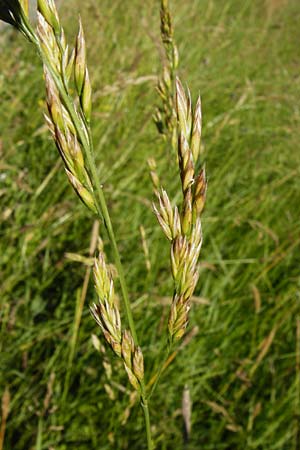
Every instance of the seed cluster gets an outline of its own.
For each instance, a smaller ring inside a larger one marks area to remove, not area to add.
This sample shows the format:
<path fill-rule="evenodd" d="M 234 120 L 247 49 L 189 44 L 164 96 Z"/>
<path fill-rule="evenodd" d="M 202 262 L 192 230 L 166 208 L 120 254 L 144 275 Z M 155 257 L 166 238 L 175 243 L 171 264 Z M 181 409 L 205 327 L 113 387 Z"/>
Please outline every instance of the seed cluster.
<path fill-rule="evenodd" d="M 201 168 L 196 175 L 196 166 L 199 160 L 201 137 L 201 102 L 199 97 L 193 112 L 192 104 L 189 90 L 185 91 L 178 77 L 176 83 L 176 101 L 178 148 L 178 161 L 183 197 L 182 204 L 180 209 L 176 206 L 172 208 L 171 202 L 166 191 L 162 188 L 158 190 L 157 181 L 154 186 L 158 201 L 157 205 L 153 204 L 153 208 L 159 223 L 165 235 L 171 243 L 171 269 L 174 282 L 174 291 L 168 325 L 170 342 L 182 338 L 188 322 L 188 314 L 190 307 L 190 302 L 199 277 L 198 260 L 202 243 L 201 216 L 204 207 L 207 187 L 205 169 Z M 152 181 L 158 179 L 152 174 Z M 154 167 L 152 162 L 152 172 L 154 174 Z"/>
<path fill-rule="evenodd" d="M 174 39 L 174 34 L 172 20 L 169 7 L 169 0 L 161 0 L 160 19 L 161 17 L 161 37 L 165 53 L 165 60 L 163 66 L 163 72 L 158 82 L 157 89 L 159 95 L 161 99 L 161 105 L 157 107 L 153 118 L 159 133 L 165 137 L 165 139 L 170 138 L 171 141 L 174 148 L 176 147 L 176 113 L 173 100 L 174 94 L 173 89 L 175 78 L 176 70 L 178 66 L 178 51 Z"/>
<path fill-rule="evenodd" d="M 140 347 L 136 346 L 129 330 L 122 331 L 121 321 L 118 304 L 114 290 L 113 278 L 106 264 L 104 255 L 101 251 L 98 258 L 94 262 L 94 273 L 95 287 L 99 302 L 92 305 L 91 310 L 93 316 L 100 327 L 106 340 L 117 355 L 123 359 L 125 369 L 127 373 L 130 382 L 136 390 L 140 390 L 140 384 L 143 380 L 144 376 L 144 364 L 143 355 Z"/>
<path fill-rule="evenodd" d="M 44 72 L 48 113 L 45 118 L 60 154 L 63 160 L 68 178 L 75 191 L 86 206 L 93 212 L 97 212 L 92 183 L 86 167 L 83 149 L 84 140 L 89 141 L 88 128 L 91 112 L 91 86 L 87 70 L 85 43 L 81 22 L 79 20 L 79 30 L 75 47 L 69 56 L 69 48 L 66 42 L 64 31 L 60 23 L 55 4 L 53 0 L 38 0 L 38 23 L 37 30 L 40 47 L 44 57 Z M 79 107 L 75 108 L 75 98 L 70 107 L 67 101 L 71 96 L 70 84 L 73 76 L 79 101 Z M 78 133 L 78 124 L 82 133 Z"/>

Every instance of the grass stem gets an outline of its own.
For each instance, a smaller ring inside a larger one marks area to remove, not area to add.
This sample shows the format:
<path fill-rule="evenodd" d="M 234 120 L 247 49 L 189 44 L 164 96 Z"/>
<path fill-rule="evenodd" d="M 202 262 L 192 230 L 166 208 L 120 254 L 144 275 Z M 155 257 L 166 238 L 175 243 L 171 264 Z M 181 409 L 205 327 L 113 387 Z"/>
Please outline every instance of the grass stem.
<path fill-rule="evenodd" d="M 155 375 L 153 379 L 154 380 L 153 383 L 148 399 L 150 399 L 155 390 L 161 376 L 163 372 L 167 366 L 168 361 L 171 350 L 171 345 L 168 341 L 165 352 L 165 357 L 163 358 L 160 366 L 157 373 Z"/>
<path fill-rule="evenodd" d="M 143 410 L 145 422 L 145 426 L 147 439 L 147 450 L 154 450 L 154 445 L 152 440 L 151 431 L 150 417 L 149 410 L 148 402 L 147 398 L 142 395 L 141 400 L 141 405 Z"/>

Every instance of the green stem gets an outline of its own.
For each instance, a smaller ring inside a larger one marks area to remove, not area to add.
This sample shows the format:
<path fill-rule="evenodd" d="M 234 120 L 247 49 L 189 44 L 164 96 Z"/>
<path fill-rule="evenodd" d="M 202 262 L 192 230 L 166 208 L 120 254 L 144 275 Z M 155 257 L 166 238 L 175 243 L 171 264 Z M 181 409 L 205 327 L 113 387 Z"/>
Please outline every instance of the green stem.
<path fill-rule="evenodd" d="M 35 33 L 25 13 L 24 12 L 22 7 L 21 6 L 19 12 L 20 18 L 19 29 L 29 41 L 30 42 L 36 45 L 38 45 L 38 41 Z"/>
<path fill-rule="evenodd" d="M 171 345 L 169 341 L 168 342 L 165 354 L 165 356 L 162 361 L 158 371 L 154 382 L 149 395 L 148 398 L 149 400 L 153 394 L 155 390 L 159 380 L 165 367 L 165 365 L 168 360 L 171 350 Z"/>
<path fill-rule="evenodd" d="M 35 450 L 40 450 L 42 449 L 43 433 L 43 418 L 41 415 L 39 418 L 38 425 L 37 436 Z"/>
<path fill-rule="evenodd" d="M 146 398 L 142 395 L 141 400 L 141 404 L 143 411 L 144 415 L 146 432 L 147 440 L 147 449 L 150 450 L 154 450 L 154 446 L 151 435 L 151 429 L 150 418 L 148 402 Z"/>

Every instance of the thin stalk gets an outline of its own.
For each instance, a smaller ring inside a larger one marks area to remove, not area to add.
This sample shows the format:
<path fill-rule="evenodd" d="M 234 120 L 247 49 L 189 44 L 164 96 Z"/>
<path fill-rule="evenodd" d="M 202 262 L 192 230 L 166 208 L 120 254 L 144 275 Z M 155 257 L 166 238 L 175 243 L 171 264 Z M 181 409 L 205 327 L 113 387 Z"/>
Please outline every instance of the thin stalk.
<path fill-rule="evenodd" d="M 295 407 L 295 418 L 296 418 L 299 412 L 300 402 L 300 318 L 299 315 L 296 319 L 296 380 L 295 384 L 296 384 Z M 298 450 L 300 446 L 300 441 L 299 420 L 297 419 L 295 420 L 294 443 L 294 450 Z"/>
<path fill-rule="evenodd" d="M 35 33 L 26 15 L 24 12 L 22 6 L 19 11 L 19 14 L 21 18 L 21 20 L 19 24 L 20 30 L 27 38 L 29 41 L 30 42 L 36 45 L 38 45 L 38 41 Z"/>
<path fill-rule="evenodd" d="M 36 443 L 36 447 L 35 445 L 36 450 L 40 450 L 42 449 L 43 433 L 43 418 L 41 415 L 39 418 L 38 425 L 37 436 Z"/>
<path fill-rule="evenodd" d="M 170 342 L 168 342 L 165 353 L 165 356 L 162 361 L 157 373 L 156 374 L 154 380 L 148 399 L 150 399 L 155 390 L 159 380 L 163 372 L 168 361 L 171 350 L 171 346 Z"/>
<path fill-rule="evenodd" d="M 154 446 L 151 435 L 151 429 L 150 418 L 148 402 L 147 398 L 142 395 L 141 398 L 141 404 L 143 411 L 144 415 L 146 432 L 147 440 L 147 449 L 150 450 L 154 450 Z"/>

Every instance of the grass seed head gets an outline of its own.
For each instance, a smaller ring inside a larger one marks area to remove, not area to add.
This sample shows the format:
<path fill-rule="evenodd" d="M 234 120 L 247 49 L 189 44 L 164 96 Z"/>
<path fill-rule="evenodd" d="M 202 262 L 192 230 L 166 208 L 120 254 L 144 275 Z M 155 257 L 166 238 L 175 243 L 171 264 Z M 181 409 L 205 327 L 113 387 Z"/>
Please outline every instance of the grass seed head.
<path fill-rule="evenodd" d="M 169 8 L 169 1 L 167 0 L 161 0 L 161 8 L 160 12 L 161 16 L 161 31 L 162 39 L 165 44 L 168 44 L 172 42 L 173 34 L 173 29 L 170 11 Z"/>

